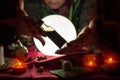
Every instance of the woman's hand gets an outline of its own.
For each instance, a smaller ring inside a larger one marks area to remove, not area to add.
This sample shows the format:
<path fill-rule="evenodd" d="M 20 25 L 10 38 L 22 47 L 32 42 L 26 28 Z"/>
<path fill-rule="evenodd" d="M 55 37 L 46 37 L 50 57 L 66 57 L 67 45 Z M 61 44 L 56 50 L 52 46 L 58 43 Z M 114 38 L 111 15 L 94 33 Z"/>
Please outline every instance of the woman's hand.
<path fill-rule="evenodd" d="M 25 34 L 25 36 L 34 37 L 40 40 L 44 46 L 45 43 L 42 37 L 40 36 L 44 36 L 44 32 L 42 31 L 40 27 L 43 22 L 41 20 L 39 23 L 34 21 L 35 20 L 28 18 L 30 17 L 18 17 L 16 23 L 16 30 L 20 36 L 24 36 Z"/>
<path fill-rule="evenodd" d="M 45 42 L 41 36 L 45 36 L 44 32 L 42 31 L 40 27 L 43 22 L 44 21 L 40 21 L 39 23 L 34 21 L 34 20 L 30 18 L 27 16 L 23 16 L 19 17 L 10 17 L 0 20 L 0 23 L 10 25 L 10 27 L 14 27 L 15 28 L 17 33 L 18 33 L 19 36 L 23 36 L 34 37 L 40 40 L 43 45 L 45 44 Z"/>

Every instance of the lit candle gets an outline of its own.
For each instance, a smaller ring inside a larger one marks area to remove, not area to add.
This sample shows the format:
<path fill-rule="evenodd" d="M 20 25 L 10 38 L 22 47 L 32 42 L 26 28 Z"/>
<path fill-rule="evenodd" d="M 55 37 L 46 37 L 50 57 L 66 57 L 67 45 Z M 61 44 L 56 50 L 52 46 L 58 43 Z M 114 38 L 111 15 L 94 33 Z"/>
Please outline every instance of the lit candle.
<path fill-rule="evenodd" d="M 16 64 L 12 65 L 13 71 L 15 73 L 20 74 L 26 71 L 26 65 L 25 64 L 21 62 L 17 62 Z"/>
<path fill-rule="evenodd" d="M 89 62 L 85 62 L 84 64 L 85 66 L 94 67 L 98 65 L 93 61 L 87 61 Z"/>
<path fill-rule="evenodd" d="M 84 65 L 85 66 L 93 67 L 97 66 L 96 60 L 96 56 L 93 54 L 88 54 L 90 55 L 85 55 L 83 59 Z"/>
<path fill-rule="evenodd" d="M 114 60 L 110 57 L 108 61 L 110 62 L 108 63 L 112 63 L 113 61 Z"/>
<path fill-rule="evenodd" d="M 25 66 L 22 62 L 18 62 L 11 67 L 15 68 L 24 68 Z"/>
<path fill-rule="evenodd" d="M 108 53 L 106 53 L 103 55 L 104 59 L 104 63 L 107 64 L 114 64 L 118 63 L 118 59 L 119 59 L 117 55 L 117 54 L 110 52 Z"/>
<path fill-rule="evenodd" d="M 108 57 L 107 60 L 106 58 L 104 62 L 107 64 L 117 63 L 116 62 L 116 60 L 112 57 Z"/>
<path fill-rule="evenodd" d="M 93 62 L 91 61 L 87 64 L 90 66 L 94 66 Z"/>

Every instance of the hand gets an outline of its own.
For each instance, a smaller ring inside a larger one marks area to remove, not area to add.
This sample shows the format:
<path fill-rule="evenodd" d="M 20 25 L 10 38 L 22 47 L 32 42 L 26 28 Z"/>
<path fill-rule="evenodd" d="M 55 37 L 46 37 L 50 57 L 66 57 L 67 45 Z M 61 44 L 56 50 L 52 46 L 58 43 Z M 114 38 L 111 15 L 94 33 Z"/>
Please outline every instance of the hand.
<path fill-rule="evenodd" d="M 42 37 L 41 38 L 42 35 L 45 36 L 44 32 L 40 29 L 40 25 L 44 22 L 41 21 L 38 23 L 28 17 L 18 17 L 17 20 L 16 26 L 16 30 L 20 36 L 24 36 L 24 35 L 37 38 L 38 39 L 42 42 L 43 46 L 45 43 Z"/>
<path fill-rule="evenodd" d="M 33 20 L 30 18 L 26 16 L 23 16 L 19 17 L 10 17 L 0 20 L 0 23 L 5 24 L 7 24 L 11 26 L 9 27 L 14 27 L 15 28 L 17 33 L 18 33 L 19 36 L 23 36 L 34 37 L 40 40 L 43 45 L 45 44 L 45 42 L 41 36 L 45 36 L 44 32 L 40 29 L 40 25 L 44 22 L 41 21 L 38 23 Z"/>

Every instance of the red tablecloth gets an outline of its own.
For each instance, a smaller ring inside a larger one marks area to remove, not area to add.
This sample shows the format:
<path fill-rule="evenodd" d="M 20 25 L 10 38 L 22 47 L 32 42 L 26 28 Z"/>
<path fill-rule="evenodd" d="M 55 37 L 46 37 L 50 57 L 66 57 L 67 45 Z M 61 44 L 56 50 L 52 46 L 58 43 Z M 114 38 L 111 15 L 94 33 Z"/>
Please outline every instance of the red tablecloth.
<path fill-rule="evenodd" d="M 44 60 L 40 62 L 36 62 L 36 61 L 31 62 L 31 64 L 28 64 L 32 66 L 30 68 L 29 65 L 25 73 L 19 75 L 13 74 L 11 74 L 11 70 L 7 70 L 3 72 L 0 73 L 0 78 L 4 80 L 6 78 L 8 78 L 10 80 L 10 78 L 13 79 L 17 80 L 18 79 L 25 79 L 25 80 L 29 79 L 33 79 L 34 80 L 34 79 L 38 80 L 36 79 L 41 80 L 61 80 L 60 78 L 50 72 L 50 71 L 55 69 L 59 69 L 61 68 L 61 64 L 60 60 L 63 59 L 69 59 L 73 60 L 73 66 L 79 65 L 81 63 L 78 61 L 82 60 L 80 59 L 81 55 L 79 54 L 73 54 L 71 55 L 58 57 L 52 56 L 47 56 L 48 59 L 44 61 Z M 114 78 L 119 79 L 119 77 L 110 77 L 109 75 L 105 74 L 93 74 L 95 75 L 90 75 L 82 76 L 75 78 L 75 80 L 92 79 L 96 78 L 101 79 L 109 79 Z M 27 57 L 31 57 L 34 58 L 38 55 L 43 56 L 45 56 L 39 52 L 30 52 Z M 44 68 L 43 72 L 39 72 L 37 71 L 39 66 L 44 66 Z"/>

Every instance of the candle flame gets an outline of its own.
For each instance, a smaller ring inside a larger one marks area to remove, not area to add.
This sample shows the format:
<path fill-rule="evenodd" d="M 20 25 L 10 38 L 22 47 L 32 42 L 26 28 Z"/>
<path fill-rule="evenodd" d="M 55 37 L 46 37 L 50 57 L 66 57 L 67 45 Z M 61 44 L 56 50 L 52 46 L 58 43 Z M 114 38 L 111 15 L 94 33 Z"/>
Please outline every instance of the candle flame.
<path fill-rule="evenodd" d="M 18 65 L 22 65 L 22 63 L 20 62 L 18 62 Z"/>
<path fill-rule="evenodd" d="M 110 56 L 109 61 L 110 62 L 114 61 L 113 60 Z"/>
<path fill-rule="evenodd" d="M 22 63 L 23 62 L 18 61 L 17 63 L 12 66 L 15 68 L 22 68 L 26 66 Z"/>
<path fill-rule="evenodd" d="M 113 57 L 109 57 L 109 58 L 105 60 L 105 63 L 109 64 L 114 63 L 116 63 L 116 61 L 117 60 L 113 59 Z"/>
<path fill-rule="evenodd" d="M 89 65 L 93 65 L 93 62 L 91 61 L 90 60 Z"/>
<path fill-rule="evenodd" d="M 108 53 L 104 54 L 104 63 L 109 64 L 114 64 L 118 62 L 119 57 L 114 53 Z"/>

